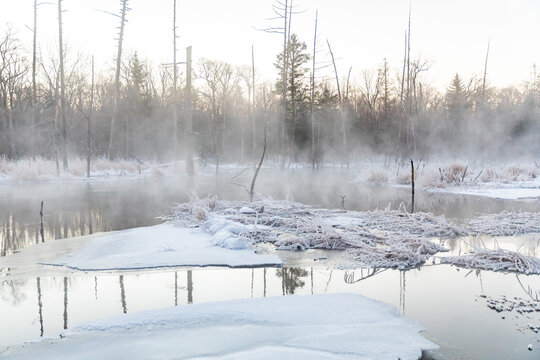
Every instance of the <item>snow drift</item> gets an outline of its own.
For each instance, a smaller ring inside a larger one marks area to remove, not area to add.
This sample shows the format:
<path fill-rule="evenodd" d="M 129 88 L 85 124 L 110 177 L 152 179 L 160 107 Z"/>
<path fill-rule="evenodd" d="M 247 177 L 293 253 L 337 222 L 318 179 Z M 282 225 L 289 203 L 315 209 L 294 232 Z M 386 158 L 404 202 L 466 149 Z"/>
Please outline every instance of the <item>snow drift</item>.
<path fill-rule="evenodd" d="M 235 241 L 233 236 L 229 236 L 230 243 L 228 247 L 218 246 L 216 237 L 198 228 L 189 228 L 177 223 L 169 222 L 163 224 L 108 233 L 93 238 L 88 245 L 72 254 L 60 258 L 45 264 L 64 266 L 80 270 L 114 270 L 183 266 L 223 266 L 234 267 L 257 266 L 272 266 L 281 265 L 282 261 L 276 255 L 259 255 L 246 246 Z M 222 229 L 221 235 L 233 234 Z"/>
<path fill-rule="evenodd" d="M 305 360 L 354 359 L 403 360 L 420 358 L 422 350 L 433 349 L 438 347 L 420 335 L 421 327 L 414 321 L 400 317 L 396 307 L 355 294 L 333 294 L 328 295 L 294 296 L 278 297 L 199 304 L 134 313 L 95 321 L 80 325 L 63 333 L 62 339 L 41 341 L 10 349 L 2 355 L 6 359 L 47 358 L 64 359 L 99 359 L 103 358 L 156 359 L 288 359 Z"/>

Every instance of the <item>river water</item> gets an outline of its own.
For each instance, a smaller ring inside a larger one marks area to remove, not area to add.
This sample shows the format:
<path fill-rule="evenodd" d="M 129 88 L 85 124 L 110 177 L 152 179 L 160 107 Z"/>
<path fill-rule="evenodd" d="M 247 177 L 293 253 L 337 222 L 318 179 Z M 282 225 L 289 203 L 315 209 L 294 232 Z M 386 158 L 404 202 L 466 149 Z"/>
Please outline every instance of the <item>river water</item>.
<path fill-rule="evenodd" d="M 76 273 L 65 276 L 44 276 L 10 277 L 11 269 L 3 267 L 0 261 L 0 348 L 43 336 L 57 337 L 62 330 L 88 320 L 126 312 L 220 300 L 280 295 L 343 292 L 357 293 L 395 305 L 403 315 L 419 321 L 426 329 L 425 336 L 441 346 L 439 351 L 425 355 L 425 358 L 468 359 L 540 359 L 540 336 L 527 328 L 528 324 L 540 325 L 540 313 L 496 312 L 487 306 L 487 299 L 515 298 L 530 301 L 540 298 L 540 277 L 467 270 L 445 265 L 426 266 L 408 271 L 363 269 L 342 269 L 343 253 L 308 251 L 303 253 L 288 253 L 285 268 L 227 269 L 216 268 L 172 269 L 120 272 Z M 211 193 L 228 200 L 247 200 L 247 193 L 240 184 L 246 185 L 247 177 L 234 177 L 239 171 L 222 172 L 219 182 L 212 176 L 199 175 L 193 183 L 174 177 L 112 179 L 0 185 L 0 255 L 8 256 L 42 240 L 40 232 L 40 202 L 44 203 L 44 241 L 161 223 L 159 216 L 169 213 L 174 204 L 188 199 L 190 193 L 195 191 L 202 196 Z M 409 190 L 404 188 L 374 187 L 350 184 L 354 174 L 349 172 L 321 172 L 315 175 L 308 171 L 281 172 L 273 170 L 264 170 L 257 185 L 258 191 L 276 199 L 289 199 L 323 207 L 336 208 L 341 207 L 341 195 L 345 195 L 346 209 L 363 210 L 410 205 Z M 415 200 L 415 210 L 442 214 L 459 222 L 480 213 L 493 213 L 507 210 L 540 211 L 539 201 L 509 201 L 470 196 L 419 192 Z M 532 236 L 525 239 L 504 238 L 499 241 L 510 248 L 518 248 L 529 255 L 539 256 L 540 240 Z M 460 239 L 446 243 L 455 254 L 467 247 Z M 528 344 L 533 344 L 534 351 L 527 350 Z M 314 261 L 324 256 L 328 261 Z"/>

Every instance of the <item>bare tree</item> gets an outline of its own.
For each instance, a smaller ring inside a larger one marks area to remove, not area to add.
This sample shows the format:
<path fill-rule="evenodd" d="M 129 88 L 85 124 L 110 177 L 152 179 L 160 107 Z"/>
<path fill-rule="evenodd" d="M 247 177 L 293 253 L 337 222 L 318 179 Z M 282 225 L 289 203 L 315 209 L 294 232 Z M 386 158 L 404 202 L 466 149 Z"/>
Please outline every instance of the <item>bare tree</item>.
<path fill-rule="evenodd" d="M 126 12 L 130 10 L 127 6 L 128 0 L 121 0 L 121 11 L 118 42 L 118 46 L 116 62 L 115 85 L 114 99 L 113 106 L 113 110 L 110 127 L 109 140 L 108 150 L 107 155 L 110 160 L 113 156 L 113 152 L 112 148 L 114 144 L 114 130 L 115 124 L 118 114 L 118 106 L 120 94 L 120 73 L 121 69 L 122 47 L 123 43 L 124 31 L 126 19 Z"/>
<path fill-rule="evenodd" d="M 8 29 L 2 40 L 0 40 L 0 108 L 7 112 L 9 147 L 9 157 L 14 159 L 17 155 L 15 133 L 15 122 L 14 115 L 16 104 L 16 99 L 21 89 L 21 86 L 28 69 L 25 59 L 21 55 L 19 44 L 12 30 Z"/>
<path fill-rule="evenodd" d="M 193 136 L 192 121 L 193 117 L 192 90 L 192 48 L 190 46 L 186 48 L 186 94 L 185 98 L 186 102 L 186 115 L 184 133 L 184 151 L 186 167 L 186 171 L 189 176 L 194 176 L 193 150 L 194 146 L 193 141 Z"/>
<path fill-rule="evenodd" d="M 341 122 L 342 138 L 343 143 L 342 144 L 342 167 L 344 163 L 349 167 L 348 155 L 347 136 L 346 131 L 344 110 L 343 109 L 343 100 L 340 88 L 339 79 L 335 59 L 329 42 L 327 38 L 327 43 L 332 62 L 334 69 L 334 71 L 337 88 L 339 104 Z"/>
<path fill-rule="evenodd" d="M 316 153 L 315 120 L 315 83 L 316 61 L 317 32 L 318 20 L 318 9 L 315 16 L 314 38 L 313 47 L 312 64 L 311 81 L 311 88 L 310 101 L 311 123 L 311 148 L 312 168 L 315 169 L 316 161 L 317 157 Z"/>
<path fill-rule="evenodd" d="M 63 35 L 62 26 L 62 0 L 58 0 L 58 15 L 59 37 L 59 54 L 60 90 L 60 109 L 62 141 L 61 143 L 62 159 L 63 168 L 65 171 L 68 167 L 67 150 L 67 129 L 65 95 L 65 87 L 64 64 L 64 48 L 62 36 Z"/>
<path fill-rule="evenodd" d="M 31 135 L 31 143 L 30 150 L 33 154 L 34 150 L 35 132 L 35 128 L 38 122 L 37 105 L 37 97 L 36 74 L 37 36 L 37 9 L 38 5 L 37 0 L 34 0 L 34 23 L 32 31 L 33 33 L 33 39 L 32 62 L 32 105 L 33 119 Z"/>
<path fill-rule="evenodd" d="M 178 102 L 177 93 L 177 82 L 178 78 L 177 73 L 177 36 L 176 32 L 177 28 L 176 23 L 176 5 L 177 1 L 174 0 L 173 5 L 173 65 L 173 85 L 172 89 L 173 107 L 173 141 L 174 161 L 177 161 L 178 152 L 178 148 L 177 119 Z"/>
<path fill-rule="evenodd" d="M 250 201 L 253 201 L 254 193 L 254 191 L 256 180 L 265 157 L 267 146 L 267 106 L 266 91 L 263 87 L 263 97 L 264 119 L 264 134 L 263 151 L 258 165 L 255 171 L 251 184 L 249 193 L 250 195 Z"/>
<path fill-rule="evenodd" d="M 486 55 L 485 60 L 483 77 L 482 86 L 482 106 L 485 106 L 486 100 L 486 85 L 487 71 L 488 59 L 490 47 L 490 38 L 488 41 Z"/>

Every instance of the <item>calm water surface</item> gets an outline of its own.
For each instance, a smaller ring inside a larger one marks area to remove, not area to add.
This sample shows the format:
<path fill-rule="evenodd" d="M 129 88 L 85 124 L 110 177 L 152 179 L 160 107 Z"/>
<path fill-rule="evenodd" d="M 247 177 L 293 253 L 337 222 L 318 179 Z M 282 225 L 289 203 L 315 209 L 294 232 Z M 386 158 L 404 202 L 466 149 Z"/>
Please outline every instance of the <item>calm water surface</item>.
<path fill-rule="evenodd" d="M 540 297 L 540 277 L 466 270 L 444 265 L 428 266 L 407 271 L 389 270 L 345 270 L 334 267 L 340 261 L 323 263 L 312 261 L 321 255 L 316 252 L 306 252 L 295 262 L 293 254 L 285 269 L 188 269 L 79 274 L 62 277 L 9 278 L 9 269 L 0 268 L 0 348 L 43 336 L 57 337 L 62 330 L 88 320 L 121 313 L 211 301 L 279 295 L 339 292 L 353 292 L 393 304 L 406 316 L 418 320 L 426 329 L 426 336 L 441 346 L 441 350 L 425 358 L 474 359 L 540 359 L 540 336 L 527 329 L 527 324 L 540 325 L 540 314 L 498 313 L 488 308 L 482 295 L 498 299 L 503 296 L 531 301 Z M 177 178 L 129 179 L 76 182 L 0 185 L 0 255 L 7 256 L 41 240 L 40 233 L 39 204 L 43 199 L 45 211 L 44 241 L 55 239 L 161 223 L 159 216 L 168 213 L 174 204 L 188 199 L 189 193 L 196 191 L 201 195 L 213 193 L 224 199 L 246 200 L 246 191 L 232 182 L 248 183 L 250 179 L 239 177 L 231 179 L 239 171 L 230 171 L 217 184 L 213 176 L 199 176 L 195 186 Z M 355 173 L 322 172 L 314 176 L 311 172 L 294 172 L 285 174 L 274 170 L 265 170 L 257 190 L 276 199 L 291 199 L 309 204 L 333 208 L 340 207 L 340 195 L 346 195 L 345 205 L 348 209 L 363 210 L 410 205 L 408 189 L 371 187 L 349 184 Z M 540 211 L 539 201 L 508 201 L 469 196 L 434 194 L 419 192 L 416 199 L 416 209 L 445 215 L 460 221 L 480 213 L 492 213 L 504 210 Z M 539 237 L 529 237 L 527 241 L 509 238 L 499 240 L 508 248 L 517 248 L 521 245 L 520 251 L 537 257 L 540 250 Z M 465 251 L 467 245 L 458 239 L 447 243 L 454 253 Z M 535 350 L 527 351 L 527 344 L 533 344 Z"/>

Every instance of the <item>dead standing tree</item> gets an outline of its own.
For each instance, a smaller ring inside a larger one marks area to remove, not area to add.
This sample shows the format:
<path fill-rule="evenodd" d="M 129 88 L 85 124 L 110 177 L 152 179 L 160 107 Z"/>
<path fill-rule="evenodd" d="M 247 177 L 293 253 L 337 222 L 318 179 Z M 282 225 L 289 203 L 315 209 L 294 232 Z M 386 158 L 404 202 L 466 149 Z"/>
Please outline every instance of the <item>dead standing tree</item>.
<path fill-rule="evenodd" d="M 15 129 L 16 125 L 14 117 L 14 113 L 18 105 L 17 99 L 20 98 L 20 92 L 23 87 L 27 70 L 27 66 L 24 57 L 21 56 L 19 43 L 11 29 L 9 29 L 0 41 L 0 111 L 4 111 L 7 115 L 9 147 L 9 155 L 12 160 L 17 155 L 15 137 Z"/>
<path fill-rule="evenodd" d="M 113 158 L 113 153 L 112 148 L 114 144 L 114 130 L 115 124 L 118 114 L 118 106 L 120 94 L 120 77 L 121 67 L 122 47 L 123 43 L 124 31 L 126 19 L 126 12 L 130 10 L 127 6 L 128 0 L 121 0 L 121 15 L 111 14 L 117 17 L 120 17 L 120 21 L 118 43 L 118 48 L 116 62 L 115 84 L 115 88 L 113 106 L 113 111 L 111 119 L 109 138 L 109 142 L 107 156 L 109 160 Z"/>
<path fill-rule="evenodd" d="M 342 144 L 342 161 L 341 165 L 343 168 L 344 162 L 348 168 L 349 166 L 348 153 L 347 136 L 346 132 L 345 117 L 343 106 L 343 100 L 340 88 L 339 79 L 335 59 L 329 42 L 327 38 L 327 43 L 332 62 L 334 69 L 336 84 L 337 88 L 339 105 L 341 122 L 342 138 L 343 143 Z"/>
<path fill-rule="evenodd" d="M 316 130 L 315 123 L 315 82 L 316 60 L 317 31 L 318 21 L 318 11 L 317 9 L 315 17 L 314 40 L 313 44 L 312 67 L 310 90 L 310 96 L 311 136 L 311 151 L 312 165 L 312 169 L 315 169 L 316 163 L 318 163 L 317 159 L 316 142 L 316 138 L 315 134 Z"/>
<path fill-rule="evenodd" d="M 81 105 L 79 105 L 79 111 L 87 121 L 87 152 L 86 156 L 87 164 L 87 178 L 90 178 L 91 159 L 92 151 L 92 144 L 91 146 L 92 140 L 91 125 L 94 107 L 95 80 L 94 71 L 94 56 L 92 56 L 91 61 L 91 79 L 90 100 L 88 113 L 85 112 Z"/>
<path fill-rule="evenodd" d="M 59 37 L 59 54 L 60 90 L 60 105 L 61 129 L 62 135 L 61 140 L 62 162 L 64 171 L 68 168 L 67 149 L 67 128 L 66 113 L 65 88 L 64 65 L 64 52 L 62 24 L 62 0 L 58 0 L 58 15 Z"/>
<path fill-rule="evenodd" d="M 178 1 L 174 0 L 173 5 L 173 65 L 173 85 L 172 89 L 173 107 L 173 142 L 174 160 L 176 164 L 178 153 L 178 148 L 177 119 L 178 104 L 177 91 L 177 83 L 178 79 L 177 70 L 177 39 L 178 37 L 176 33 L 177 28 L 176 23 L 176 6 L 177 2 Z"/>
<path fill-rule="evenodd" d="M 194 176 L 193 149 L 194 149 L 193 138 L 193 120 L 192 87 L 192 47 L 190 46 L 186 48 L 186 94 L 185 98 L 186 104 L 185 108 L 186 110 L 186 115 L 184 133 L 184 151 L 186 167 L 186 171 L 189 176 Z"/>
<path fill-rule="evenodd" d="M 283 84 L 287 83 L 288 76 L 287 72 L 288 66 L 288 56 L 286 56 L 291 33 L 290 29 L 292 20 L 292 15 L 298 13 L 293 11 L 293 0 L 276 0 L 272 7 L 273 12 L 276 16 L 267 20 L 274 21 L 283 21 L 283 25 L 281 26 L 265 28 L 260 30 L 269 33 L 283 34 L 283 56 L 281 65 L 283 70 L 281 80 Z M 287 87 L 284 86 L 281 92 L 281 116 L 278 125 L 278 135 L 277 144 L 279 149 L 280 165 L 283 169 L 285 165 L 285 159 L 284 150 L 286 146 L 285 142 L 287 141 L 285 126 L 287 114 Z"/>
<path fill-rule="evenodd" d="M 257 177 L 261 168 L 266 153 L 267 145 L 267 106 L 266 91 L 263 87 L 263 95 L 264 117 L 264 136 L 263 151 L 258 165 L 255 171 L 251 184 L 249 193 L 251 202 L 253 201 L 255 185 Z"/>

